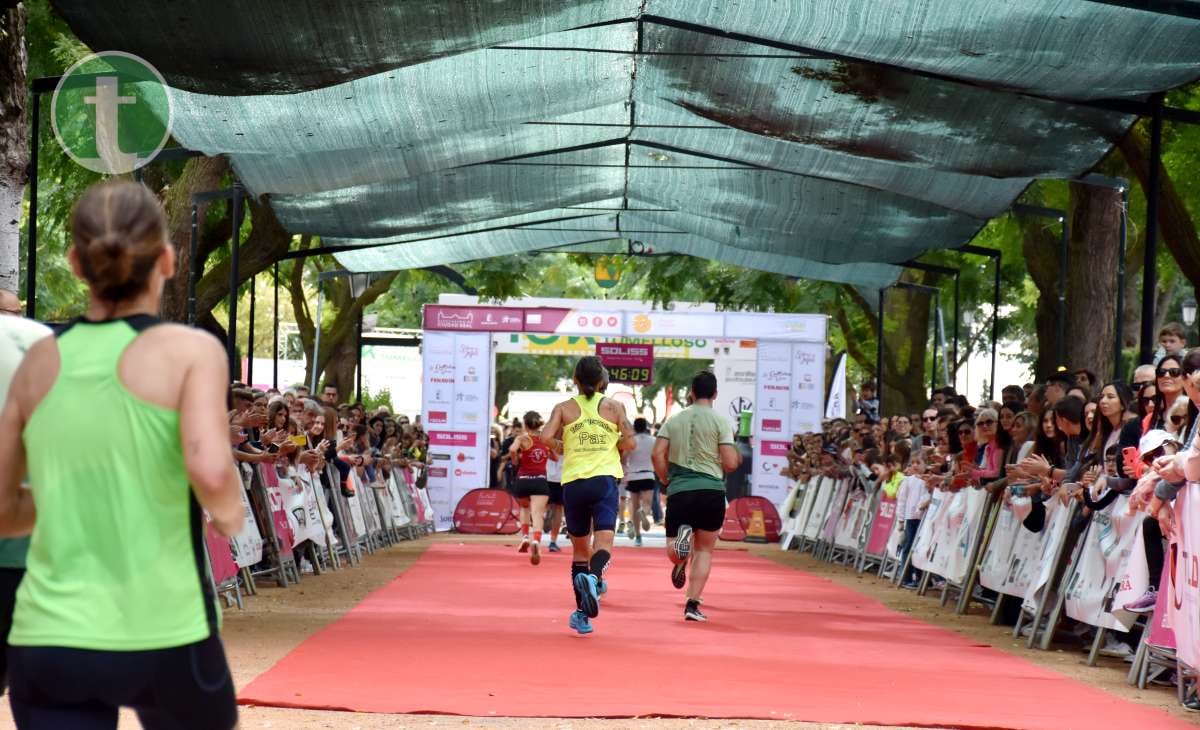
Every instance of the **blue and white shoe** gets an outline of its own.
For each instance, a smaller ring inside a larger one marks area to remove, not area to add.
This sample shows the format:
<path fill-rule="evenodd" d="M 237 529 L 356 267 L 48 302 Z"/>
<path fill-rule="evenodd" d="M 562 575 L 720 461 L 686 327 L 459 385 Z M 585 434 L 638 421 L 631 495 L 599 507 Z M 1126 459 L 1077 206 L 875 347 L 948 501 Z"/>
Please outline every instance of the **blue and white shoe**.
<path fill-rule="evenodd" d="M 559 547 L 555 541 L 551 541 L 547 548 L 549 552 L 557 553 L 561 551 L 560 547 Z"/>
<path fill-rule="evenodd" d="M 592 633 L 594 629 L 590 623 L 588 616 L 578 609 L 570 615 L 569 626 L 580 634 L 584 635 Z"/>
<path fill-rule="evenodd" d="M 581 573 L 574 577 L 574 586 L 580 597 L 580 604 L 579 609 L 589 618 L 594 618 L 598 615 L 599 607 L 599 592 L 597 578 L 591 574 Z"/>

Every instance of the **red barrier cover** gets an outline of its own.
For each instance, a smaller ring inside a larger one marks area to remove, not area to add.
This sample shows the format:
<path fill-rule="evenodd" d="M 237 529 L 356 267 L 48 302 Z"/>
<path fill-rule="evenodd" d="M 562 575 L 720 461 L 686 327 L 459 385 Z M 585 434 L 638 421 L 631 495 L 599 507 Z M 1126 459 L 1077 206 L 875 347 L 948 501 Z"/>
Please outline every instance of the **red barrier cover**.
<path fill-rule="evenodd" d="M 478 488 L 466 493 L 456 506 L 453 517 L 454 529 L 460 533 L 471 534 L 515 534 L 518 530 L 518 515 L 519 505 L 508 492 L 498 489 Z"/>
<path fill-rule="evenodd" d="M 782 522 L 776 509 L 772 503 L 763 497 L 749 496 L 736 499 L 728 504 L 726 512 L 725 523 L 719 535 L 720 539 L 730 541 L 744 541 L 754 512 L 758 509 L 762 514 L 767 542 L 775 542 L 779 540 L 782 529 Z"/>
<path fill-rule="evenodd" d="M 874 522 L 866 548 L 867 555 L 880 555 L 886 550 L 890 535 L 895 526 L 897 499 L 882 496 L 877 508 L 877 516 Z"/>

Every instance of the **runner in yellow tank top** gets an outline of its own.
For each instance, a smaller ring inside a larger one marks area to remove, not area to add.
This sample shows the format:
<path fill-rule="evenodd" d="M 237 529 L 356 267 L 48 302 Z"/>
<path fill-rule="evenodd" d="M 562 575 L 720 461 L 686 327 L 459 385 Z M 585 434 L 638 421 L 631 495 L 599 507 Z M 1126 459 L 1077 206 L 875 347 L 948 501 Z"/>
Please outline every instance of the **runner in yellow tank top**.
<path fill-rule="evenodd" d="M 572 583 L 576 599 L 576 611 L 571 615 L 570 626 L 581 634 L 592 633 L 590 620 L 598 615 L 601 580 L 610 560 L 617 515 L 617 480 L 623 475 L 620 453 L 634 447 L 633 431 L 622 404 L 601 395 L 609 376 L 596 356 L 586 356 L 577 363 L 573 377 L 580 395 L 556 405 L 542 433 L 543 439 L 555 450 L 564 456 L 562 480 L 564 509 L 568 534 L 573 546 Z"/>

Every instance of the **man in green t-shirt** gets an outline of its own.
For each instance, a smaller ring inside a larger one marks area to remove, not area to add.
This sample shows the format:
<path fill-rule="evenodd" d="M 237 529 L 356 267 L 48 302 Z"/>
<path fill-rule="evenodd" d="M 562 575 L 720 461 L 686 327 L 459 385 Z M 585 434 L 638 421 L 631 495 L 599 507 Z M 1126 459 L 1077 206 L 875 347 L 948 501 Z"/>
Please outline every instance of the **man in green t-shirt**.
<path fill-rule="evenodd" d="M 51 335 L 49 328 L 36 322 L 16 316 L 7 316 L 15 313 L 7 304 L 14 302 L 19 313 L 19 300 L 10 292 L 0 290 L 0 316 L 0 341 L 0 408 L 7 398 L 9 385 L 14 374 L 29 347 L 38 340 Z M 0 638 L 7 640 L 12 621 L 16 592 L 25 572 L 25 560 L 29 544 L 29 536 L 0 540 Z M 6 685 L 6 651 L 0 646 L 0 692 Z"/>
<path fill-rule="evenodd" d="M 667 551 L 673 566 L 670 579 L 676 588 L 688 587 L 684 616 L 687 621 L 707 621 L 706 616 L 700 611 L 701 595 L 711 570 L 712 552 L 724 521 L 725 505 L 724 474 L 736 470 L 742 459 L 735 446 L 730 423 L 714 411 L 713 402 L 718 388 L 714 373 L 703 371 L 694 376 L 691 387 L 691 405 L 671 417 L 659 431 L 652 455 L 655 472 L 667 490 L 666 533 L 668 538 Z M 691 565 L 690 582 L 686 574 L 689 561 Z"/>

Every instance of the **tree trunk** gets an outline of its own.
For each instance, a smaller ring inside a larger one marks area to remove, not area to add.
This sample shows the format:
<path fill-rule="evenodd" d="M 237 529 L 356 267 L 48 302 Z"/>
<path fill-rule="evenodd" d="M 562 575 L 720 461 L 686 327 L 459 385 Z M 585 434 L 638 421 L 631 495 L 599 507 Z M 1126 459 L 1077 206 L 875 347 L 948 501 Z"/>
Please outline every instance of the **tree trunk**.
<path fill-rule="evenodd" d="M 1086 368 L 1096 373 L 1102 382 L 1110 379 L 1114 371 L 1113 358 L 1115 335 L 1119 225 L 1121 200 L 1118 192 L 1111 189 L 1077 183 L 1070 183 L 1070 211 L 1071 229 L 1066 298 L 1066 363 L 1061 363 L 1073 369 Z"/>
<path fill-rule="evenodd" d="M 356 380 L 355 376 L 357 367 L 359 335 L 356 320 L 342 339 L 336 343 L 324 371 L 324 386 L 333 385 L 337 388 L 343 402 L 353 403 L 357 400 Z"/>
<path fill-rule="evenodd" d="M 222 178 L 228 170 L 228 161 L 222 157 L 201 157 L 188 159 L 179 177 L 168 189 L 163 199 L 168 225 L 168 235 L 177 255 L 176 272 L 174 278 L 166 283 L 162 301 L 162 314 L 165 319 L 180 322 L 187 321 L 187 296 L 191 251 L 191 197 L 193 193 L 213 191 L 219 188 Z M 220 231 L 209 230 L 201 223 L 201 231 L 204 238 L 215 238 L 223 232 L 223 239 L 228 240 L 228 230 Z M 202 273 L 207 256 L 201 243 L 198 258 L 198 267 Z M 210 202 L 198 208 L 199 221 L 205 221 Z M 198 319 L 202 310 L 197 306 Z"/>
<path fill-rule="evenodd" d="M 1160 191 L 1158 221 L 1162 239 L 1174 257 L 1180 269 L 1193 286 L 1200 286 L 1200 236 L 1183 199 L 1164 165 L 1159 164 Z M 1143 191 L 1148 190 L 1150 166 L 1148 137 L 1140 124 L 1134 126 L 1127 135 L 1118 142 L 1118 146 L 1142 186 Z"/>
<path fill-rule="evenodd" d="M 268 204 L 247 199 L 246 203 L 252 224 L 251 230 L 239 248 L 238 289 L 252 277 L 270 268 L 277 259 L 289 250 L 293 237 L 280 223 Z M 197 286 L 197 311 L 209 311 L 229 296 L 230 259 L 226 258 L 204 274 Z"/>
<path fill-rule="evenodd" d="M 20 224 L 24 187 L 28 178 L 30 158 L 28 145 L 29 123 L 26 115 L 28 58 L 25 45 L 26 9 L 22 3 L 0 11 L 0 288 L 15 292 L 19 291 Z"/>
<path fill-rule="evenodd" d="M 879 384 L 884 415 L 918 412 L 928 401 L 924 366 L 929 337 L 930 303 L 928 293 L 894 288 L 887 291 L 884 336 L 883 383 Z M 833 303 L 833 318 L 843 332 L 849 356 L 865 370 L 873 374 L 876 370 L 876 352 L 877 302 L 868 302 L 853 286 L 843 285 Z M 916 275 L 906 271 L 901 280 L 927 286 L 927 272 L 920 272 Z M 869 329 L 852 324 L 846 307 L 853 307 L 858 310 Z"/>
<path fill-rule="evenodd" d="M 1023 233 L 1022 244 L 1022 254 L 1026 261 L 1027 269 L 1038 291 L 1034 319 L 1038 346 L 1034 368 L 1035 378 L 1042 382 L 1053 373 L 1059 364 L 1057 360 L 1057 291 L 1059 276 L 1059 236 L 1045 224 L 1043 219 L 1022 217 L 1019 222 Z"/>

